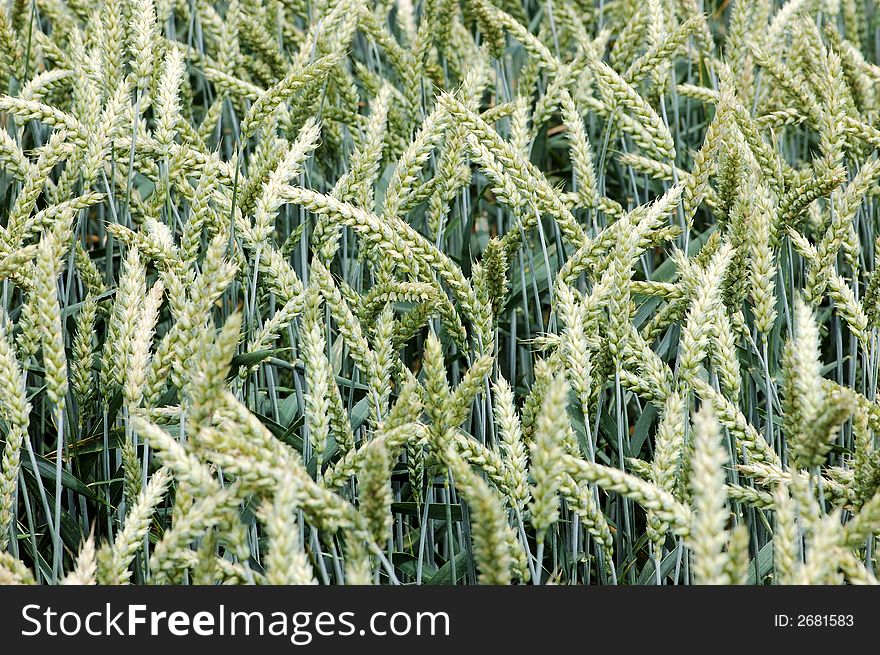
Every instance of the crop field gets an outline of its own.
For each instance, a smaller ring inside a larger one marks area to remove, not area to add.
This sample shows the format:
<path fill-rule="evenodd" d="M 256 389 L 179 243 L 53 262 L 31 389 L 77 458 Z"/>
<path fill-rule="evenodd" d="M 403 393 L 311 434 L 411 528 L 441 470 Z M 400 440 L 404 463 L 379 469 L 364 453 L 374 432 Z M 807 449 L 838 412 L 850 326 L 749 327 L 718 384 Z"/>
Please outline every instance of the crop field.
<path fill-rule="evenodd" d="M 270 584 L 495 585 L 874 584 L 880 519 L 880 184 L 880 9 L 868 0 L 1 0 L 0 25 L 0 584 Z"/>

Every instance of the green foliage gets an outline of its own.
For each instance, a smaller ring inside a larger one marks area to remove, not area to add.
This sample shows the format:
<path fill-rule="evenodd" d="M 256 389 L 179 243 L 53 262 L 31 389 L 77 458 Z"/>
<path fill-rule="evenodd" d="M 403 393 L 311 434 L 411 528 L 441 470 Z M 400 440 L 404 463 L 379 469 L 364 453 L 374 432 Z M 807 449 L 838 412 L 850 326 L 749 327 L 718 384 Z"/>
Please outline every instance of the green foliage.
<path fill-rule="evenodd" d="M 880 523 L 878 213 L 880 74 L 874 34 L 880 14 L 873 1 L 628 1 L 239 1 L 101 0 L 93 3 L 38 0 L 0 8 L 0 583 L 509 584 L 873 583 Z"/>

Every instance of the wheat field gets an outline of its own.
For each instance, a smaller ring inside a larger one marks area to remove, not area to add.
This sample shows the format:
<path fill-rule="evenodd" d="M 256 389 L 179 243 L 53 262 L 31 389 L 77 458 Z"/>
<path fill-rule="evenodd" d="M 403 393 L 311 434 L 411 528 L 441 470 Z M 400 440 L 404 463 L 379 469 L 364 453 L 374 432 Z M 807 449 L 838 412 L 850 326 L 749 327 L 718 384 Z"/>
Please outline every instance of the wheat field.
<path fill-rule="evenodd" d="M 874 584 L 880 529 L 880 274 L 876 268 L 880 239 L 880 13 L 872 0 L 3 0 L 0 17 L 0 584 Z"/>

